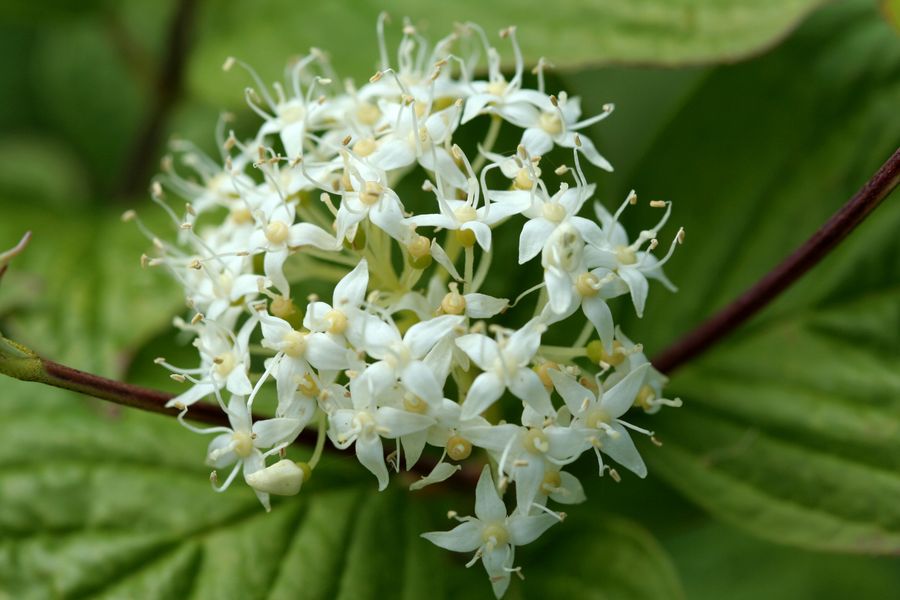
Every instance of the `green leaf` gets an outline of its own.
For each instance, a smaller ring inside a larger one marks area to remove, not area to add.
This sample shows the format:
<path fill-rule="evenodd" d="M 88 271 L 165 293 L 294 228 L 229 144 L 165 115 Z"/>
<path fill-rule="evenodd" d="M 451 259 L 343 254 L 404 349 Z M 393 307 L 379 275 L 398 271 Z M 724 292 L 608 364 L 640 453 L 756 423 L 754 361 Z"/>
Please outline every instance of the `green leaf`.
<path fill-rule="evenodd" d="M 899 194 L 894 194 L 846 244 L 740 334 L 673 378 L 672 393 L 683 396 L 685 407 L 658 415 L 653 424 L 665 447 L 647 450 L 652 470 L 710 512 L 767 539 L 818 549 L 873 553 L 900 552 L 900 379 L 896 367 L 900 353 L 900 311 L 897 228 L 900 224 Z M 712 69 L 688 94 L 683 105 L 657 133 L 648 153 L 626 177 L 647 198 L 665 197 L 675 201 L 674 225 L 686 225 L 688 238 L 666 270 L 682 291 L 675 297 L 656 287 L 642 322 L 630 317 L 623 319 L 624 330 L 656 351 L 737 295 L 806 238 L 857 189 L 899 145 L 900 121 L 894 118 L 900 101 L 900 43 L 870 3 L 842 3 L 816 14 L 789 42 L 769 56 L 736 67 Z M 654 214 L 648 209 L 631 216 L 647 222 Z"/>
<path fill-rule="evenodd" d="M 688 597 L 694 600 L 718 600 L 726 597 L 732 600 L 795 600 L 799 598 L 847 598 L 879 600 L 885 597 L 885 590 L 896 589 L 900 586 L 900 571 L 897 558 L 829 554 L 773 544 L 744 534 L 739 530 L 719 522 L 707 521 L 666 537 L 664 541 L 682 576 Z"/>
<path fill-rule="evenodd" d="M 133 223 L 122 223 L 118 214 L 53 214 L 41 209 L 13 208 L 14 202 L 0 199 L 4 218 L 0 223 L 0 246 L 9 247 L 28 230 L 34 232 L 30 244 L 12 263 L 0 286 L 0 297 L 11 312 L 2 320 L 6 336 L 24 344 L 47 358 L 89 371 L 116 376 L 125 365 L 125 353 L 132 351 L 167 324 L 180 305 L 179 295 L 170 277 L 159 269 L 140 269 L 140 256 L 151 245 Z M 154 207 L 142 213 L 151 228 L 163 234 L 173 228 L 160 209 Z"/>
<path fill-rule="evenodd" d="M 531 63 L 544 55 L 560 68 L 613 63 L 678 65 L 717 61 L 730 61 L 758 52 L 784 37 L 806 14 L 819 4 L 819 0 L 728 0 L 713 2 L 698 0 L 620 2 L 613 0 L 572 1 L 556 2 L 551 9 L 538 0 L 493 2 L 489 5 L 473 0 L 433 3 L 425 9 L 421 3 L 405 0 L 383 3 L 335 2 L 310 4 L 301 8 L 286 0 L 246 1 L 206 6 L 197 50 L 191 61 L 190 78 L 193 93 L 215 105 L 232 107 L 242 103 L 245 78 L 222 73 L 220 67 L 227 56 L 236 56 L 254 66 L 266 81 L 279 80 L 288 56 L 306 52 L 311 45 L 329 52 L 340 74 L 365 81 L 379 65 L 374 26 L 380 10 L 387 10 L 395 20 L 389 36 L 391 44 L 397 39 L 402 17 L 407 16 L 434 40 L 450 33 L 454 22 L 476 21 L 490 34 L 515 23 L 525 57 Z M 511 63 L 511 50 L 504 55 Z"/>
<path fill-rule="evenodd" d="M 632 521 L 608 515 L 600 517 L 587 505 L 576 510 L 575 516 L 555 528 L 531 547 L 524 547 L 519 562 L 526 565 L 526 581 L 522 588 L 524 598 L 535 599 L 562 597 L 593 599 L 640 599 L 647 598 L 677 600 L 684 597 L 680 580 L 668 556 L 656 540 L 644 529 Z"/>

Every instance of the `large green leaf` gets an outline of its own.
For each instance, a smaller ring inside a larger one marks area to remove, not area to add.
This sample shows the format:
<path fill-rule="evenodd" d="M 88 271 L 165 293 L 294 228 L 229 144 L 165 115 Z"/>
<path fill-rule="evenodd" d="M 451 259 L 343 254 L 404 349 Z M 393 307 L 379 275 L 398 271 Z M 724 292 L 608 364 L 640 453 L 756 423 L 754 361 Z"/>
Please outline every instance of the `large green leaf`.
<path fill-rule="evenodd" d="M 310 46 L 320 47 L 331 55 L 339 73 L 363 80 L 371 75 L 379 64 L 374 26 L 379 12 L 386 9 L 396 20 L 392 33 L 396 34 L 402 17 L 407 16 L 434 40 L 449 33 L 454 22 L 475 21 L 491 34 L 512 24 L 517 25 L 524 54 L 530 62 L 544 55 L 559 67 L 617 63 L 675 65 L 690 63 L 732 60 L 757 52 L 784 36 L 806 13 L 819 4 L 819 0 L 721 0 L 713 3 L 701 0 L 644 0 L 626 3 L 618 0 L 562 1 L 550 7 L 538 0 L 493 2 L 489 4 L 472 0 L 424 4 L 408 0 L 375 3 L 349 1 L 307 4 L 302 7 L 284 0 L 268 0 L 210 4 L 206 7 L 197 51 L 191 62 L 192 92 L 216 105 L 235 106 L 242 101 L 240 78 L 221 73 L 219 68 L 227 56 L 236 56 L 255 66 L 267 81 L 280 78 L 286 57 L 306 52 Z"/>
<path fill-rule="evenodd" d="M 900 587 L 900 571 L 897 558 L 858 556 L 812 552 L 792 547 L 777 545 L 750 536 L 721 522 L 708 521 L 666 537 L 665 544 L 675 561 L 684 582 L 687 596 L 693 600 L 718 600 L 726 597 L 732 600 L 790 600 L 824 598 L 846 598 L 880 600 L 886 597 L 887 591 Z"/>
<path fill-rule="evenodd" d="M 671 390 L 685 399 L 684 409 L 666 412 L 653 422 L 666 446 L 649 454 L 653 468 L 682 492 L 715 514 L 770 539 L 819 549 L 894 553 L 900 551 L 900 418 L 900 309 L 897 228 L 900 224 L 897 193 L 845 245 L 735 339 L 675 377 Z M 713 69 L 689 91 L 681 109 L 653 134 L 655 141 L 627 178 L 646 198 L 665 197 L 675 201 L 675 223 L 686 225 L 688 237 L 667 270 L 682 291 L 674 297 L 656 288 L 642 321 L 625 317 L 624 328 L 655 351 L 735 296 L 807 237 L 863 183 L 900 143 L 900 42 L 870 3 L 842 3 L 820 12 L 777 52 L 742 66 Z M 618 180 L 615 195 L 623 196 L 625 181 Z"/>

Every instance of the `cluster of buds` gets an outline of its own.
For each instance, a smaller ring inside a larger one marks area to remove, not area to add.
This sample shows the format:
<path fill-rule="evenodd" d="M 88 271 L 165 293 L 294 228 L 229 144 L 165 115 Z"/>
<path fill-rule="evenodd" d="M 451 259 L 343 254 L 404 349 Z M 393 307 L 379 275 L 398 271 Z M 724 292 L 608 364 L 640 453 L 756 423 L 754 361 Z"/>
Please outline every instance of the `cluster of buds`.
<path fill-rule="evenodd" d="M 684 237 L 680 229 L 661 259 L 652 254 L 671 210 L 668 202 L 650 202 L 662 214 L 655 225 L 630 240 L 619 218 L 638 199 L 632 192 L 614 213 L 593 201 L 591 218 L 580 214 L 596 190 L 584 177 L 583 161 L 610 171 L 611 167 L 581 130 L 608 117 L 614 107 L 582 120 L 579 98 L 546 93 L 542 60 L 533 71 L 534 89 L 524 88 L 524 67 L 514 27 L 499 32 L 516 60 L 510 79 L 501 72 L 499 54 L 480 27 L 466 23 L 432 47 L 408 21 L 394 63 L 387 55 L 383 15 L 377 23 L 381 69 L 362 87 L 339 82 L 326 56 L 316 49 L 287 68 L 285 82 L 266 87 L 251 69 L 230 58 L 224 67 L 243 66 L 254 80 L 245 101 L 264 120 L 253 139 L 239 140 L 222 118 L 217 133 L 222 159 L 213 160 L 186 142 L 177 142 L 151 192 L 179 229 L 171 243 L 150 234 L 157 252 L 144 263 L 168 269 L 184 287 L 192 318 L 175 320 L 199 352 L 199 366 L 184 369 L 157 358 L 186 389 L 169 403 L 180 410 L 183 426 L 212 438 L 206 458 L 215 490 L 225 490 L 240 474 L 268 510 L 271 495 L 296 495 L 317 466 L 326 439 L 339 449 L 351 449 L 384 490 L 391 470 L 413 469 L 429 446 L 441 459 L 411 485 L 414 490 L 452 478 L 466 459 L 488 461 L 477 484 L 475 514 L 450 531 L 423 534 L 434 544 L 481 559 L 497 597 L 504 593 L 514 572 L 514 548 L 532 541 L 565 516 L 551 506 L 582 502 L 586 497 L 578 479 L 565 469 L 589 450 L 597 457 L 600 474 L 620 478 L 610 461 L 643 477 L 647 469 L 630 435 L 652 433 L 623 420 L 630 409 L 652 413 L 681 402 L 663 396 L 664 376 L 650 365 L 641 348 L 616 327 L 607 301 L 626 295 L 641 315 L 652 278 L 672 289 L 661 268 Z M 186 422 L 193 405 L 202 399 L 219 404 L 231 427 L 200 428 Z M 287 449 L 307 427 L 318 434 L 315 451 L 305 463 L 289 459 Z M 535 277 L 514 301 L 483 293 L 484 285 L 501 280 L 525 280 Z M 498 237 L 518 239 L 518 264 L 491 265 Z M 453 137 L 469 124 L 487 129 L 471 160 Z M 496 153 L 493 148 L 504 123 L 522 132 L 512 153 Z M 544 174 L 540 157 L 558 147 L 572 161 Z M 562 331 L 573 331 L 562 347 L 541 344 L 549 329 L 565 320 Z M 397 193 L 403 177 L 422 177 L 421 192 Z M 172 196 L 188 201 L 183 213 L 172 208 Z M 255 418 L 254 407 L 264 406 L 271 418 Z M 475 77 L 486 58 L 487 79 Z"/>

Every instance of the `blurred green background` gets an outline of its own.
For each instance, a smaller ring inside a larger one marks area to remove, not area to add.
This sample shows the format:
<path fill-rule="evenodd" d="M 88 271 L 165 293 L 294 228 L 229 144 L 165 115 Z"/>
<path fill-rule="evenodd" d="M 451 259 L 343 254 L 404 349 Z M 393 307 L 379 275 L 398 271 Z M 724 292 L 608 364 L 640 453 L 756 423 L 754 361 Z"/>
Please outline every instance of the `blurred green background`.
<path fill-rule="evenodd" d="M 316 45 L 330 52 L 340 73 L 364 79 L 375 69 L 375 18 L 384 7 L 394 16 L 393 39 L 404 14 L 435 40 L 455 21 L 474 20 L 491 32 L 514 22 L 529 60 L 545 54 L 556 66 L 549 86 L 582 96 L 586 114 L 614 101 L 616 113 L 588 133 L 617 169 L 610 175 L 594 172 L 599 198 L 611 207 L 633 187 L 645 197 L 674 200 L 673 226 L 685 225 L 688 239 L 667 271 L 682 290 L 675 296 L 655 288 L 642 322 L 623 311 L 622 326 L 653 354 L 728 301 L 807 237 L 866 180 L 900 143 L 900 46 L 897 2 L 782 0 L 643 0 L 448 2 L 327 2 L 169 0 L 3 2 L 0 10 L 0 248 L 12 246 L 26 229 L 34 232 L 33 242 L 0 285 L 0 331 L 53 359 L 98 373 L 171 389 L 172 383 L 150 363 L 155 355 L 191 361 L 168 324 L 183 304 L 166 276 L 138 268 L 147 242 L 117 216 L 134 207 L 151 223 L 163 223 L 145 193 L 170 136 L 185 137 L 214 152 L 212 131 L 220 110 L 235 112 L 239 126 L 253 128 L 255 118 L 242 106 L 246 75 L 219 69 L 230 54 L 252 63 L 268 82 L 279 77 L 288 59 Z M 513 584 L 507 598 L 893 598 L 900 593 L 900 292 L 900 205 L 896 194 L 836 252 L 730 341 L 673 378 L 672 388 L 686 403 L 649 421 L 665 445 L 642 447 L 652 471 L 648 479 L 597 480 L 589 460 L 580 466 L 590 501 L 571 511 L 571 520 L 520 554 L 527 585 Z M 280 502 L 268 516 L 245 489 L 213 494 L 202 462 L 205 442 L 162 417 L 121 410 L 87 399 L 2 378 L 0 395 L 0 598 L 352 598 L 489 597 L 485 574 L 419 540 L 418 532 L 443 526 L 447 508 L 469 512 L 471 497 L 395 490 L 379 495 L 365 473 L 336 458 L 297 497 Z M 651 217 L 637 209 L 630 217 L 633 228 Z"/>

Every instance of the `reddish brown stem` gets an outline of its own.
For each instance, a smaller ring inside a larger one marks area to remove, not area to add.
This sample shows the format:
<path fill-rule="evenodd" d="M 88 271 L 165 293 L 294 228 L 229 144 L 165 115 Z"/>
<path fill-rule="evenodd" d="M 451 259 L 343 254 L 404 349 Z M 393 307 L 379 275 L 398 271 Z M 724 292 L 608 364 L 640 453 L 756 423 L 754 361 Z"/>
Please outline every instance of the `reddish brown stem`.
<path fill-rule="evenodd" d="M 149 176 L 148 172 L 152 167 L 164 133 L 167 119 L 183 91 L 185 67 L 187 63 L 191 32 L 197 8 L 197 0 L 180 0 L 177 4 L 170 22 L 166 50 L 155 86 L 155 95 L 147 117 L 141 128 L 127 160 L 119 191 L 124 196 L 131 196 L 144 190 Z"/>
<path fill-rule="evenodd" d="M 657 355 L 652 361 L 655 367 L 665 373 L 669 373 L 705 352 L 749 319 L 817 264 L 861 223 L 897 186 L 900 181 L 900 148 L 898 148 L 865 185 L 810 238 L 780 264 L 729 305 Z"/>

